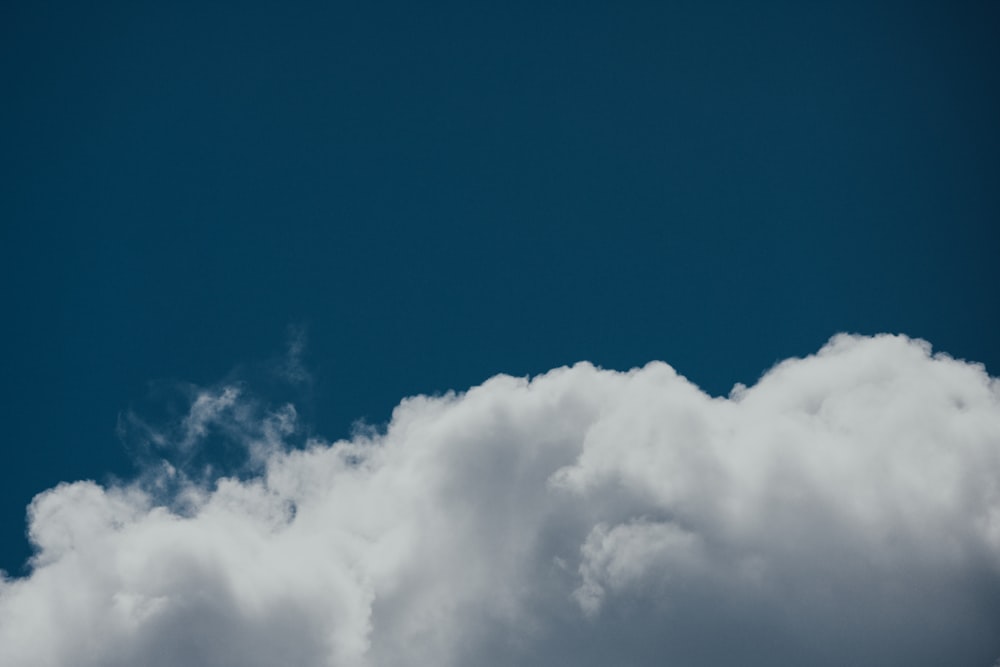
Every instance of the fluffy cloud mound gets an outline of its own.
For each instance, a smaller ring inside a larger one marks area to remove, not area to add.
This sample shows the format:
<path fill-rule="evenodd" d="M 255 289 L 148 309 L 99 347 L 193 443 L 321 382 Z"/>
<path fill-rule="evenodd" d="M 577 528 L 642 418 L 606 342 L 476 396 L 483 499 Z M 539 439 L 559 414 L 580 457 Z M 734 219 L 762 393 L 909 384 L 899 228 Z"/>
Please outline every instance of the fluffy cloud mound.
<path fill-rule="evenodd" d="M 901 337 L 836 336 L 814 356 L 781 362 L 751 388 L 737 386 L 728 398 L 711 398 L 662 362 L 620 373 L 582 363 L 529 379 L 498 376 L 462 394 L 405 399 L 384 432 L 290 448 L 282 440 L 295 429 L 293 409 L 263 414 L 247 407 L 234 387 L 202 391 L 173 437 L 188 451 L 214 424 L 243 440 L 258 473 L 208 482 L 167 466 L 137 482 L 106 488 L 87 482 L 64 484 L 38 495 L 29 509 L 30 537 L 38 549 L 30 576 L 0 582 L 0 664 L 30 667 L 220 666 L 585 665 L 991 665 L 1000 653 L 1000 384 L 978 366 L 931 353 L 929 344 Z"/>

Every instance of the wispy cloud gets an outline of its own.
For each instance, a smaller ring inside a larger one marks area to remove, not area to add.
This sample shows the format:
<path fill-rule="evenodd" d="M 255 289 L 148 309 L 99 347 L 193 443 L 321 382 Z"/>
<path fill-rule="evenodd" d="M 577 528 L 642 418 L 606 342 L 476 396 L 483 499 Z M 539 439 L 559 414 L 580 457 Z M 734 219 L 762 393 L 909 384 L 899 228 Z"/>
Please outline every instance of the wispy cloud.
<path fill-rule="evenodd" d="M 497 376 L 461 394 L 406 399 L 397 407 L 385 433 L 360 430 L 351 440 L 285 445 L 297 421 L 293 406 L 264 409 L 236 385 L 195 391 L 186 416 L 158 432 L 165 445 L 193 450 L 217 428 L 247 449 L 258 473 L 224 478 L 162 465 L 138 482 L 108 487 L 80 481 L 41 493 L 30 506 L 30 536 L 37 550 L 30 576 L 0 583 L 0 664 L 31 666 L 289 665 L 726 664 L 991 664 L 1000 647 L 1000 387 L 980 366 L 932 354 L 928 344 L 903 337 L 839 336 L 812 357 L 781 362 L 751 388 L 737 388 L 729 398 L 711 398 L 661 362 L 623 373 L 580 364 L 531 379 Z"/>

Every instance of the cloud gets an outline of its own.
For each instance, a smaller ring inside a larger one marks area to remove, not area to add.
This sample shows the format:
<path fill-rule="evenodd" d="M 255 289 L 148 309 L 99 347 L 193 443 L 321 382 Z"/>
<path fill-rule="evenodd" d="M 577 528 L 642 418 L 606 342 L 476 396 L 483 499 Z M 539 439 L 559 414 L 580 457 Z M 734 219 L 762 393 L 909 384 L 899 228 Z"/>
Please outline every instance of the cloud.
<path fill-rule="evenodd" d="M 529 379 L 497 376 L 464 393 L 402 400 L 384 433 L 364 430 L 348 441 L 284 444 L 296 428 L 294 407 L 264 408 L 235 386 L 196 392 L 187 415 L 162 433 L 180 449 L 188 450 L 209 434 L 222 432 L 249 451 L 242 474 L 221 478 L 165 463 L 135 482 L 105 488 L 88 481 L 64 484 L 38 495 L 29 508 L 29 535 L 37 550 L 29 576 L 0 583 L 0 664 L 26 667 L 160 665 L 272 666 L 531 665 L 993 664 L 1000 650 L 1000 386 L 981 366 L 932 354 L 929 344 L 899 336 L 836 336 L 814 356 L 779 363 L 750 388 L 737 386 L 729 397 L 709 397 L 663 362 L 620 373 L 582 363 Z"/>

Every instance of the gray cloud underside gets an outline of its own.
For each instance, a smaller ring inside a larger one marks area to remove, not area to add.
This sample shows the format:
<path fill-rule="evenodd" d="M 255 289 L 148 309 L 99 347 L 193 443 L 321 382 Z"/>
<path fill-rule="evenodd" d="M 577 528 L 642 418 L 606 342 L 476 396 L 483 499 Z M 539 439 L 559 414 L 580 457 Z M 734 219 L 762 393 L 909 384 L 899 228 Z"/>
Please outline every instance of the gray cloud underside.
<path fill-rule="evenodd" d="M 840 336 L 812 357 L 783 361 L 751 388 L 737 387 L 728 398 L 711 398 L 661 362 L 623 373 L 580 364 L 528 380 L 500 375 L 462 394 L 404 399 L 385 431 L 334 443 L 311 441 L 305 449 L 288 449 L 281 440 L 294 429 L 294 410 L 263 414 L 240 409 L 241 395 L 232 387 L 204 390 L 178 431 L 179 444 L 189 449 L 213 422 L 241 435 L 261 473 L 199 485 L 170 466 L 129 485 L 64 484 L 39 495 L 29 509 L 30 537 L 38 550 L 29 576 L 0 583 L 0 664 L 30 667 L 211 666 L 594 665 L 990 665 L 1000 654 L 1000 387 L 978 366 L 931 353 L 928 344 L 903 337 Z"/>

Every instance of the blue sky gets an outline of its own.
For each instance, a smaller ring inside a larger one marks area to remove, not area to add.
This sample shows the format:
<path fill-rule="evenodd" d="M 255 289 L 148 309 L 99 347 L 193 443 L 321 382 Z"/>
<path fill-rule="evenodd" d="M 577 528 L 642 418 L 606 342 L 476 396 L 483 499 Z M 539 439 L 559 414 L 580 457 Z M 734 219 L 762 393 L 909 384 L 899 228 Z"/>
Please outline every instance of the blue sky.
<path fill-rule="evenodd" d="M 63 481 L 133 476 L 136 464 L 115 430 L 122 415 L 156 402 L 157 387 L 179 381 L 208 387 L 227 377 L 258 377 L 257 388 L 281 401 L 294 397 L 305 431 L 346 437 L 356 419 L 383 424 L 403 396 L 468 388 L 499 372 L 523 376 L 582 360 L 621 370 L 662 358 L 711 395 L 726 395 L 735 382 L 751 384 L 778 360 L 815 353 L 835 332 L 903 333 L 999 372 L 997 251 L 1000 216 L 1000 7 L 994 2 L 902 3 L 524 3 L 317 3 L 293 8 L 281 3 L 106 3 L 99 6 L 49 2 L 6 4 L 0 11 L 0 284 L 4 309 L 0 382 L 4 462 L 0 470 L 0 568 L 19 574 L 29 555 L 23 512 L 34 495 Z M 310 383 L 284 387 L 266 372 L 301 334 Z"/>

